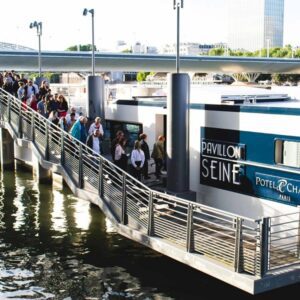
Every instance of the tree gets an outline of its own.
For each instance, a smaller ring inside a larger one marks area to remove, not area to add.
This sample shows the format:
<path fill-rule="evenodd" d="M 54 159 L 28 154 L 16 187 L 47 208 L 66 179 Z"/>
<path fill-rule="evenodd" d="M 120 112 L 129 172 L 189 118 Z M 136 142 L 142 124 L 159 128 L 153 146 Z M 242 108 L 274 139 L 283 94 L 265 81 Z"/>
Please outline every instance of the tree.
<path fill-rule="evenodd" d="M 224 54 L 224 48 L 214 48 L 210 50 L 208 54 L 210 56 L 223 56 Z"/>
<path fill-rule="evenodd" d="M 138 72 L 137 75 L 137 81 L 140 82 L 145 81 L 147 76 L 151 73 L 149 72 Z"/>
<path fill-rule="evenodd" d="M 132 53 L 132 49 L 125 49 L 120 52 L 124 53 Z"/>
<path fill-rule="evenodd" d="M 92 44 L 89 44 L 85 45 L 76 45 L 68 47 L 65 51 L 78 51 L 78 47 L 79 47 L 79 51 L 92 51 Z M 97 49 L 95 45 L 94 47 L 94 51 L 97 51 Z"/>

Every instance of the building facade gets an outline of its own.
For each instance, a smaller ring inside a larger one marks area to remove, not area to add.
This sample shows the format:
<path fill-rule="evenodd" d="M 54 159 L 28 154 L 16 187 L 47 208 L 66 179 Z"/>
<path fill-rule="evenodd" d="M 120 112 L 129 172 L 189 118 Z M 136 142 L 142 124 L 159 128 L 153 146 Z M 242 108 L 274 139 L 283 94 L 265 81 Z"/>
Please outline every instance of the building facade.
<path fill-rule="evenodd" d="M 229 18 L 228 47 L 232 49 L 239 49 L 251 51 L 259 50 L 263 48 L 272 47 L 282 47 L 283 45 L 284 8 L 284 0 L 228 0 Z"/>

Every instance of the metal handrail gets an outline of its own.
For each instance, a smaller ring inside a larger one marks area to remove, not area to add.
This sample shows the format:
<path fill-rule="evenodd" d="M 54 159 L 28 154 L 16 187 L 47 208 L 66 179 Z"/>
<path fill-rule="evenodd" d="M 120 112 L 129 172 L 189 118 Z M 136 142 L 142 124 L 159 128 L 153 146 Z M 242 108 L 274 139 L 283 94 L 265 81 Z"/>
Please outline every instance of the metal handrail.
<path fill-rule="evenodd" d="M 257 220 L 237 215 L 204 205 L 186 200 L 151 189 L 124 171 L 102 156 L 94 153 L 91 148 L 74 138 L 68 133 L 30 108 L 26 108 L 17 98 L 0 89 L 0 118 L 14 130 L 17 136 L 26 138 L 31 141 L 40 153 L 42 158 L 54 164 L 59 164 L 78 187 L 93 193 L 97 193 L 110 209 L 116 221 L 133 229 L 141 231 L 144 235 L 159 237 L 180 247 L 184 247 L 187 251 L 206 255 L 233 268 L 237 272 L 246 272 L 256 275 L 263 275 L 269 263 L 269 253 L 264 253 L 262 249 L 267 249 L 268 236 L 270 229 L 263 220 Z"/>

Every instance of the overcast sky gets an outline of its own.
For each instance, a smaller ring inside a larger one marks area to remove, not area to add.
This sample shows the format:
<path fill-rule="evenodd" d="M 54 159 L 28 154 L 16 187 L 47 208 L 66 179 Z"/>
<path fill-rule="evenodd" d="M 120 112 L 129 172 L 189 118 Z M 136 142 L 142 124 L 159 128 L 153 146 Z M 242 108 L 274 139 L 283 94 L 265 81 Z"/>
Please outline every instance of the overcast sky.
<path fill-rule="evenodd" d="M 87 0 L 83 1 L 59 0 L 38 1 L 32 0 L 26 3 L 22 0 L 1 0 L 0 7 L 0 18 L 1 22 L 0 41 L 13 43 L 38 49 L 38 40 L 36 36 L 36 29 L 29 29 L 30 22 L 39 21 L 43 22 L 42 50 L 63 50 L 72 45 L 91 43 L 91 14 L 85 17 L 81 14 L 84 8 L 95 8 L 95 41 L 97 48 L 112 48 L 119 39 L 130 43 L 137 41 L 150 45 L 159 46 L 166 43 L 174 43 L 176 39 L 176 14 L 173 8 L 173 0 Z M 184 7 L 181 11 L 181 41 L 205 43 L 227 42 L 227 13 L 226 0 L 184 0 Z M 300 45 L 300 37 L 299 33 L 300 23 L 299 13 L 300 0 L 285 0 L 285 13 L 284 44 Z"/>

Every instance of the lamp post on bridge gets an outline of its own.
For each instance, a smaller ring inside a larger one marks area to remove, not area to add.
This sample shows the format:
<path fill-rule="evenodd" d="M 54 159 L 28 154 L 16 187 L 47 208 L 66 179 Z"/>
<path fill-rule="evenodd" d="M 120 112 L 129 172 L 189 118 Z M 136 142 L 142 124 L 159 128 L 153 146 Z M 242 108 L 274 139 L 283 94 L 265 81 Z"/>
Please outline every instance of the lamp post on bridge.
<path fill-rule="evenodd" d="M 176 73 L 168 74 L 167 118 L 167 170 L 168 174 L 167 179 L 167 190 L 171 193 L 185 197 L 189 194 L 189 105 L 190 83 L 190 78 L 188 74 L 184 73 L 180 73 L 180 9 L 183 8 L 183 0 L 173 0 L 173 8 L 177 13 L 177 40 L 176 63 Z"/>
<path fill-rule="evenodd" d="M 88 13 L 90 13 L 92 17 L 92 74 L 89 76 L 87 76 L 87 117 L 91 120 L 96 118 L 94 117 L 100 117 L 104 120 L 105 116 L 104 115 L 104 81 L 102 77 L 95 75 L 95 55 L 94 22 L 94 17 L 95 13 L 94 9 L 90 9 L 84 8 L 83 12 L 83 16 L 87 16 Z"/>
<path fill-rule="evenodd" d="M 87 16 L 88 13 L 90 13 L 92 17 L 92 76 L 96 75 L 95 74 L 95 51 L 94 34 L 94 9 L 89 9 L 89 11 L 86 7 L 83 11 L 83 16 Z"/>
<path fill-rule="evenodd" d="M 180 9 L 183 8 L 183 0 L 173 0 L 173 9 L 177 11 L 177 34 L 176 51 L 176 72 L 179 73 L 180 69 Z"/>
<path fill-rule="evenodd" d="M 39 73 L 39 77 L 41 77 L 41 44 L 42 28 L 42 22 L 39 22 L 35 21 L 31 23 L 30 24 L 30 29 L 36 27 L 37 31 L 39 51 L 38 49 L 38 63 Z"/>

